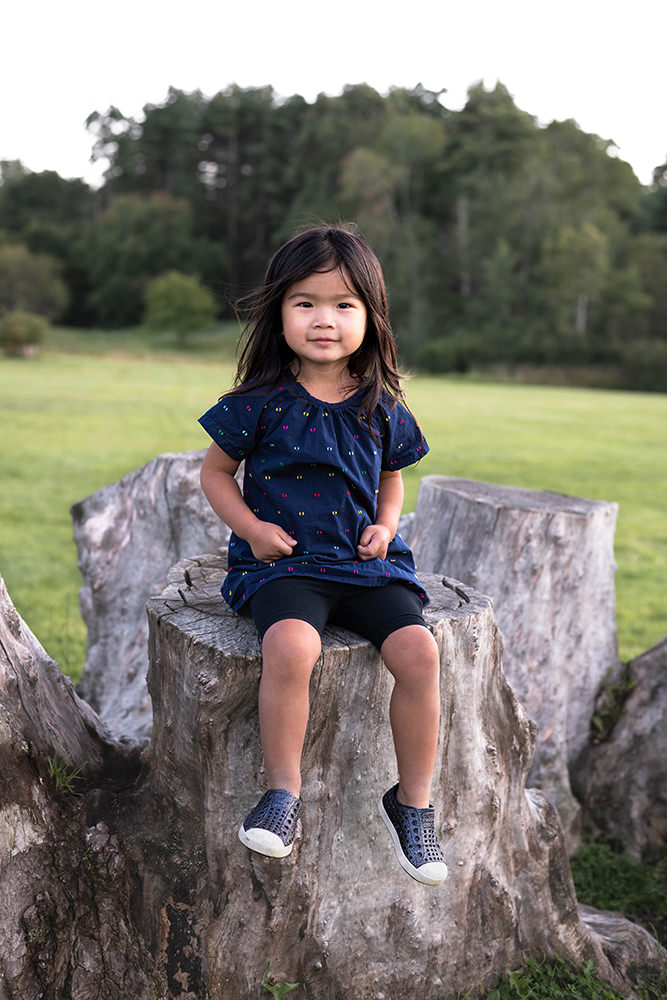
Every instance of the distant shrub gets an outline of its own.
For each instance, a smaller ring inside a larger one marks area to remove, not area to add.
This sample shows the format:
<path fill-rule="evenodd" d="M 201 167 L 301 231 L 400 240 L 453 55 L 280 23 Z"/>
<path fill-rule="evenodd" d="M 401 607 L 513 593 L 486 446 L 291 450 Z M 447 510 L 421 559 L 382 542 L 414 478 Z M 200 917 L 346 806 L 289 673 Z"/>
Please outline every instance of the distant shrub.
<path fill-rule="evenodd" d="M 637 341 L 630 340 L 623 344 L 619 352 L 621 364 L 621 383 L 623 387 L 642 390 L 667 391 L 667 341 L 658 339 L 642 339 Z"/>
<path fill-rule="evenodd" d="M 5 354 L 16 356 L 28 356 L 36 352 L 37 348 L 41 344 L 48 329 L 48 323 L 42 316 L 19 310 L 14 310 L 4 314 L 0 320 L 0 346 Z"/>
<path fill-rule="evenodd" d="M 481 338 L 477 335 L 461 331 L 446 337 L 431 340 L 421 348 L 417 357 L 417 365 L 420 370 L 436 374 L 442 374 L 450 372 L 465 373 L 476 364 L 483 360 L 484 350 Z"/>
<path fill-rule="evenodd" d="M 211 292 L 203 286 L 197 277 L 176 271 L 169 271 L 151 281 L 147 288 L 145 299 L 146 307 L 144 317 L 145 324 L 152 329 L 174 331 L 180 343 L 185 343 L 188 335 L 204 328 L 212 322 L 216 314 L 216 301 Z"/>

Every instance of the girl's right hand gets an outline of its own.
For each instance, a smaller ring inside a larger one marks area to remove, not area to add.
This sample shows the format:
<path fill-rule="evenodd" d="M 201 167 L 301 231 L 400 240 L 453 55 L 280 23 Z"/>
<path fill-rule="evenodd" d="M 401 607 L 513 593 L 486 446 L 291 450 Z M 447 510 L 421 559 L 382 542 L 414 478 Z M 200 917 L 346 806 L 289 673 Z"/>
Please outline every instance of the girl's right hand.
<path fill-rule="evenodd" d="M 258 521 L 256 525 L 246 539 L 249 544 L 256 559 L 267 564 L 290 554 L 297 543 L 296 539 L 292 538 L 283 528 L 270 522 Z"/>

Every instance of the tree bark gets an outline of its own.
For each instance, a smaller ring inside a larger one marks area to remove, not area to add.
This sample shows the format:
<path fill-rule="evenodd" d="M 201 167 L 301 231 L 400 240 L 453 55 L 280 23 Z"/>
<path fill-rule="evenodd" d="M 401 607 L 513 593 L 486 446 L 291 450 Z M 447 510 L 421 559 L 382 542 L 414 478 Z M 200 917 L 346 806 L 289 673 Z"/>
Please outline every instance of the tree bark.
<path fill-rule="evenodd" d="M 114 738 L 91 708 L 82 702 L 15 610 L 0 577 L 0 907 L 0 1000 L 19 1000 L 75 998 L 79 1000 L 121 1000 L 151 996 L 149 971 L 152 959 L 141 936 L 136 933 L 129 910 L 133 882 L 116 835 L 87 818 L 88 790 L 96 787 L 113 796 L 136 779 L 140 767 L 136 750 Z M 49 763 L 70 779 L 71 794 L 58 790 L 50 773 Z"/>
<path fill-rule="evenodd" d="M 160 455 L 115 483 L 103 488 L 71 507 L 83 584 L 79 594 L 82 614 L 87 627 L 86 663 L 78 690 L 111 728 L 142 745 L 151 734 L 152 710 L 146 686 L 148 625 L 144 608 L 150 595 L 159 591 L 169 569 L 180 559 L 201 552 L 216 552 L 227 540 L 230 532 L 210 508 L 199 487 L 199 473 L 204 451 Z"/>
<path fill-rule="evenodd" d="M 599 743 L 590 744 L 584 749 L 575 769 L 575 789 L 584 805 L 585 820 L 599 833 L 603 833 L 620 845 L 629 856 L 639 861 L 659 856 L 667 840 L 667 708 L 667 636 L 661 642 L 628 664 L 629 681 L 633 686 L 622 706 L 618 706 L 619 716 L 609 739 Z"/>
<path fill-rule="evenodd" d="M 450 574 L 491 596 L 504 643 L 504 665 L 508 677 L 529 714 L 538 726 L 537 750 L 530 779 L 558 808 L 572 852 L 580 841 L 580 805 L 572 793 L 570 771 L 587 744 L 595 699 L 603 679 L 617 679 L 621 671 L 616 642 L 613 542 L 617 505 L 547 492 L 538 492 L 442 476 L 422 478 L 415 515 L 410 528 L 410 542 L 419 570 Z"/>
<path fill-rule="evenodd" d="M 443 713 L 434 797 L 450 878 L 435 890 L 412 882 L 397 864 L 377 810 L 377 799 L 396 776 L 387 712 L 391 681 L 375 649 L 351 633 L 329 629 L 312 681 L 312 711 L 304 757 L 304 814 L 294 853 L 282 863 L 254 855 L 239 843 L 236 829 L 262 789 L 262 763 L 255 713 L 261 654 L 253 624 L 230 613 L 219 594 L 224 562 L 215 556 L 184 561 L 172 571 L 163 594 L 150 600 L 150 689 L 154 707 L 153 734 L 137 775 L 136 741 L 124 746 L 77 696 L 22 623 L 3 588 L 0 592 L 3 789 L 0 813 L 0 880 L 4 926 L 10 929 L 0 942 L 0 997 L 135 1000 L 243 1000 L 257 997 L 267 961 L 275 977 L 301 983 L 294 995 L 309 1000 L 375 1000 L 383 995 L 441 1000 L 474 987 L 473 995 L 530 956 L 562 956 L 578 964 L 592 958 L 603 980 L 632 996 L 626 970 L 634 959 L 591 931 L 579 917 L 559 817 L 539 791 L 524 789 L 534 747 L 534 730 L 504 677 L 500 662 L 501 644 L 489 600 L 452 581 L 423 577 L 432 598 L 426 617 L 441 650 Z M 54 754 L 83 769 L 76 798 L 64 794 L 47 772 Z M 661 960 L 655 941 L 648 962 Z"/>
<path fill-rule="evenodd" d="M 149 685 L 156 708 L 150 762 L 154 794 L 176 798 L 180 818 L 190 826 L 189 842 L 200 832 L 200 856 L 205 857 L 214 906 L 208 949 L 208 981 L 214 995 L 233 998 L 252 995 L 251 969 L 258 976 L 266 960 L 281 978 L 304 983 L 308 998 L 414 995 L 436 997 L 444 984 L 450 993 L 492 983 L 497 973 L 519 964 L 528 955 L 561 954 L 581 963 L 587 956 L 603 964 L 605 975 L 616 975 L 578 917 L 563 837 L 555 811 L 537 791 L 525 794 L 524 783 L 532 759 L 534 732 L 500 669 L 500 643 L 489 600 L 435 576 L 422 579 L 433 600 L 426 614 L 441 649 L 444 715 L 433 798 L 442 823 L 451 880 L 432 893 L 409 881 L 396 865 L 390 845 L 375 816 L 377 798 L 396 778 L 387 709 L 391 683 L 375 649 L 351 634 L 332 630 L 313 678 L 311 720 L 304 755 L 304 826 L 293 856 L 282 865 L 248 854 L 236 839 L 236 829 L 262 787 L 262 763 L 257 733 L 256 701 L 261 662 L 257 636 L 245 620 L 231 616 L 218 597 L 221 568 L 214 562 L 189 561 L 177 567 L 165 592 L 149 604 L 151 667 Z M 255 889 L 253 903 L 248 902 L 248 875 Z"/>

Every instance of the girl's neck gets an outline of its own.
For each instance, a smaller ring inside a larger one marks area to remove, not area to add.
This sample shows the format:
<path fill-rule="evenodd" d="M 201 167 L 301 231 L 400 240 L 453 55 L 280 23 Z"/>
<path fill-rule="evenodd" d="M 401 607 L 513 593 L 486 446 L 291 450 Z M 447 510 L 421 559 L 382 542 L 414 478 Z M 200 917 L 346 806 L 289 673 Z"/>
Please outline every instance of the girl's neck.
<path fill-rule="evenodd" d="M 296 379 L 306 390 L 313 397 L 332 404 L 343 401 L 359 389 L 359 382 L 356 377 L 352 375 L 346 365 L 343 369 L 330 370 L 319 370 L 310 366 L 299 365 L 299 362 L 295 360 L 290 367 Z"/>

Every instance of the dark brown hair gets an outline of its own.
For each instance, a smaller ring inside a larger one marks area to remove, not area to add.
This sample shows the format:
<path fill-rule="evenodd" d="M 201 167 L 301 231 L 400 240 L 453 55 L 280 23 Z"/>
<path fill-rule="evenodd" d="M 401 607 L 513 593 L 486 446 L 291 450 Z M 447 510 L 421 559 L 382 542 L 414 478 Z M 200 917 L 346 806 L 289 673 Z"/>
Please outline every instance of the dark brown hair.
<path fill-rule="evenodd" d="M 282 334 L 281 306 L 284 294 L 289 286 L 315 272 L 326 272 L 337 269 L 364 303 L 367 313 L 367 322 L 364 340 L 348 361 L 348 367 L 358 386 L 367 388 L 360 409 L 371 427 L 371 416 L 384 391 L 390 398 L 392 405 L 403 398 L 396 346 L 389 319 L 386 286 L 379 261 L 365 241 L 347 228 L 322 226 L 306 230 L 283 244 L 270 259 L 261 286 L 236 303 L 237 316 L 246 316 L 233 393 L 241 393 L 278 384 L 285 367 L 295 356 Z"/>

